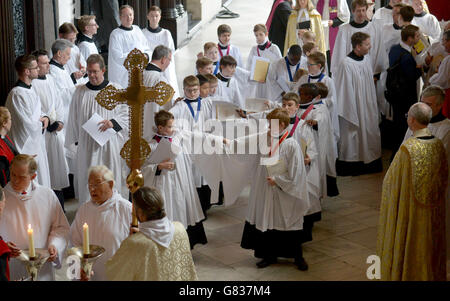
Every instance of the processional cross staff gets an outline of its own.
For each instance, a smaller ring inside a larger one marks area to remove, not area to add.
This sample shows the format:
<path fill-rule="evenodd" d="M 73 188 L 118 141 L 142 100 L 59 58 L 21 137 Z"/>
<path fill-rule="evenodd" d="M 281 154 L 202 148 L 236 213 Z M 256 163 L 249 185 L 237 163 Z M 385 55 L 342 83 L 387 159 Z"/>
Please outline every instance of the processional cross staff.
<path fill-rule="evenodd" d="M 174 94 L 174 89 L 169 85 L 163 82 L 160 82 L 152 88 L 143 86 L 143 70 L 148 66 L 148 59 L 139 49 L 134 49 L 129 54 L 123 65 L 129 71 L 129 84 L 128 88 L 120 90 L 110 85 L 99 92 L 96 99 L 99 104 L 108 110 L 113 110 L 117 105 L 126 104 L 129 108 L 129 121 L 130 129 L 129 134 L 130 138 L 125 144 L 120 152 L 121 156 L 126 162 L 131 171 L 127 178 L 127 185 L 131 193 L 133 193 L 144 185 L 144 179 L 140 169 L 151 151 L 150 147 L 143 137 L 143 120 L 144 104 L 154 102 L 161 106 L 171 100 Z M 137 228 L 138 224 L 133 200 L 133 211 L 132 226 Z"/>

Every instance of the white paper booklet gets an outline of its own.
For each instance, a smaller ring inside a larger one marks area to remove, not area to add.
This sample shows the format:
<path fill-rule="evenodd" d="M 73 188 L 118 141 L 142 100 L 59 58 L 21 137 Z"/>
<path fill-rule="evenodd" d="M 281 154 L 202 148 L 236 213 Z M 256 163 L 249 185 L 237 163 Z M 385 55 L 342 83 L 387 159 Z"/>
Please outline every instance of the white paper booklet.
<path fill-rule="evenodd" d="M 269 106 L 265 103 L 268 102 L 268 99 L 258 98 L 247 98 L 245 104 L 245 108 L 244 110 L 248 113 L 254 113 L 267 111 L 269 108 Z"/>
<path fill-rule="evenodd" d="M 99 123 L 105 119 L 96 113 L 92 114 L 94 115 L 81 127 L 101 146 L 104 146 L 115 134 L 116 136 L 116 131 L 115 131 L 111 128 L 103 132 L 102 133 L 99 129 L 100 127 Z"/>
<path fill-rule="evenodd" d="M 171 143 L 168 139 L 164 138 L 162 138 L 158 144 L 157 148 L 151 152 L 149 159 L 149 163 L 152 164 L 158 164 L 168 159 L 173 160 L 181 151 L 181 147 Z"/>

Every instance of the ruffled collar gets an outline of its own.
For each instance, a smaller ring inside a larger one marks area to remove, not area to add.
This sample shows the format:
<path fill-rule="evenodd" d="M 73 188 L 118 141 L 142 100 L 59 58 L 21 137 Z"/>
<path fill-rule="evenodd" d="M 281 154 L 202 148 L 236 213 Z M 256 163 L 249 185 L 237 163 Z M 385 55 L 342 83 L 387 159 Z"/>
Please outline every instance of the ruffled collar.
<path fill-rule="evenodd" d="M 175 228 L 172 222 L 166 217 L 162 218 L 163 219 L 149 221 L 139 224 L 139 231 L 147 237 L 163 247 L 168 248 L 173 239 Z"/>

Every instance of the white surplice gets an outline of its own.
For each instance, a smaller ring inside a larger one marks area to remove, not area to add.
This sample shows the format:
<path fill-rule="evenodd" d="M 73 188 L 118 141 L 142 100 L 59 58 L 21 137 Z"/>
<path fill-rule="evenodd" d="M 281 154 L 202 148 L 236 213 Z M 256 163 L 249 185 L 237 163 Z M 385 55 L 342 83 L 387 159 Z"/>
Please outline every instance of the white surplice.
<path fill-rule="evenodd" d="M 44 134 L 42 128 L 42 123 L 39 119 L 46 115 L 42 112 L 41 103 L 39 97 L 31 86 L 27 87 L 23 86 L 16 86 L 10 91 L 5 104 L 11 115 L 12 124 L 9 136 L 15 145 L 20 154 L 22 149 L 29 138 L 32 138 L 36 146 L 36 153 L 38 162 L 37 171 L 37 177 L 38 183 L 45 187 L 51 188 L 49 167 Z"/>
<path fill-rule="evenodd" d="M 147 161 L 144 165 L 142 169 L 146 186 L 155 187 L 161 193 L 164 200 L 164 207 L 168 218 L 172 221 L 178 221 L 186 228 L 189 226 L 194 226 L 205 218 L 202 209 L 196 189 L 195 180 L 192 170 L 192 161 L 189 154 L 183 148 L 181 144 L 187 142 L 183 139 L 189 139 L 187 134 L 183 131 L 178 131 L 172 138 L 172 144 L 179 146 L 183 149 L 171 162 L 175 163 L 175 170 L 161 170 L 161 174 L 157 175 L 157 164 L 152 164 Z M 158 143 L 154 138 L 149 143 L 153 152 L 158 147 Z"/>
<path fill-rule="evenodd" d="M 76 72 L 80 71 L 81 67 L 82 67 L 86 68 L 87 66 L 86 59 L 81 52 L 78 46 L 74 45 L 71 49 L 71 57 L 65 66 L 66 71 L 71 75 L 75 72 Z M 88 77 L 82 77 L 77 80 L 77 85 L 84 84 L 88 82 Z"/>
<path fill-rule="evenodd" d="M 381 27 L 377 25 L 376 21 L 372 22 L 368 22 L 364 27 L 364 23 L 355 27 L 353 22 L 340 26 L 336 40 L 331 62 L 331 71 L 335 82 L 338 80 L 336 76 L 337 70 L 339 66 L 348 54 L 352 51 L 351 38 L 354 33 L 359 32 L 363 32 L 370 35 L 371 48 L 369 52 L 369 60 L 374 74 L 377 74 L 387 69 L 388 62 L 387 55 L 384 49 L 384 44 L 382 38 L 383 33 L 381 31 Z"/>
<path fill-rule="evenodd" d="M 234 77 L 222 79 L 219 78 L 216 93 L 214 97 L 223 101 L 229 102 L 242 109 L 245 105 L 245 97 L 246 92 L 245 88 L 241 88 L 240 81 L 235 73 Z M 240 79 L 242 83 L 242 78 L 240 78 Z M 248 71 L 244 70 L 245 71 L 248 73 Z"/>
<path fill-rule="evenodd" d="M 444 89 L 449 89 L 450 87 L 450 55 L 447 55 L 443 60 L 440 65 L 437 73 L 433 75 L 430 79 L 430 84 L 439 86 Z"/>
<path fill-rule="evenodd" d="M 146 103 L 144 106 L 144 137 L 146 140 L 150 140 L 154 133 L 154 129 L 155 125 L 154 120 L 154 114 L 158 112 L 162 109 L 169 110 L 172 106 L 172 100 L 170 100 L 162 107 L 155 103 L 154 102 L 150 103 Z M 153 69 L 157 70 L 144 70 L 143 75 L 143 82 L 144 86 L 149 87 L 153 87 L 160 82 L 164 82 L 170 85 L 169 81 L 156 65 L 153 65 Z"/>
<path fill-rule="evenodd" d="M 327 75 L 325 75 L 321 81 L 320 78 L 314 79 L 316 78 L 310 78 L 309 74 L 301 77 L 292 90 L 293 93 L 298 93 L 298 89 L 302 84 L 309 83 L 314 83 L 321 82 L 327 86 L 328 90 L 328 95 L 323 101 L 327 107 L 330 114 L 334 134 L 334 138 L 337 144 L 339 140 L 339 124 L 337 110 L 337 103 L 338 103 L 336 90 L 334 80 Z"/>
<path fill-rule="evenodd" d="M 338 111 L 341 137 L 339 145 L 339 160 L 350 162 L 355 162 L 362 161 L 365 163 L 369 163 L 381 157 L 381 145 L 380 130 L 378 125 L 379 117 L 375 87 L 373 83 L 373 73 L 370 61 L 370 57 L 366 55 L 363 60 L 358 61 L 346 56 L 335 74 L 336 82 L 336 86 L 340 87 L 337 91 L 338 100 Z"/>
<path fill-rule="evenodd" d="M 296 65 L 293 66 L 289 64 L 290 69 L 292 77 L 292 82 L 290 79 L 287 67 L 285 57 L 281 58 L 274 63 L 270 65 L 268 76 L 267 85 L 270 85 L 270 100 L 279 102 L 281 103 L 282 98 L 281 94 L 290 92 L 291 89 L 294 84 L 293 79 L 295 75 L 297 69 L 302 69 L 307 70 L 307 60 L 302 55 L 300 62 Z"/>
<path fill-rule="evenodd" d="M 306 124 L 305 121 L 300 119 L 300 120 L 292 136 L 292 138 L 301 146 L 304 142 L 306 145 L 306 153 L 311 161 L 309 165 L 305 166 L 309 200 L 310 202 L 310 207 L 306 215 L 314 214 L 321 211 L 321 201 L 322 196 L 319 160 L 319 154 L 318 150 L 316 146 L 315 135 L 311 127 Z M 290 124 L 287 131 L 291 132 L 294 125 Z"/>
<path fill-rule="evenodd" d="M 70 185 L 68 176 L 69 170 L 65 154 L 64 141 L 65 137 L 63 131 L 59 131 L 50 132 L 46 130 L 45 132 L 46 150 L 50 174 L 50 178 L 51 188 L 55 190 L 61 190 Z M 62 122 L 64 118 L 64 110 L 63 103 L 59 95 L 59 91 L 56 87 L 54 78 L 48 74 L 45 78 L 41 79 L 41 78 L 33 80 L 32 87 L 39 96 L 41 103 L 41 109 L 44 114 L 50 118 L 49 126 L 56 122 Z"/>
<path fill-rule="evenodd" d="M 390 6 L 382 7 L 376 10 L 374 16 L 373 14 L 373 18 L 374 20 L 378 20 L 380 26 L 384 26 L 386 24 L 392 23 L 393 21 L 393 8 L 389 5 Z"/>
<path fill-rule="evenodd" d="M 113 30 L 110 36 L 109 46 L 108 67 L 108 74 L 110 82 L 115 82 L 119 84 L 123 87 L 127 87 L 129 84 L 128 80 L 129 76 L 128 72 L 123 65 L 130 51 L 136 48 L 142 52 L 147 54 L 150 60 L 152 56 L 152 52 L 149 46 L 146 38 L 139 27 L 137 25 L 133 25 L 131 30 L 125 30 L 120 27 Z"/>
<path fill-rule="evenodd" d="M 67 71 L 65 65 L 64 67 L 53 61 L 50 65 L 50 75 L 54 76 L 56 86 L 59 91 L 60 97 L 63 103 L 64 111 L 64 119 L 63 121 L 66 125 L 67 121 L 69 108 L 72 100 L 73 95 L 75 91 L 75 86 L 72 79 Z"/>
<path fill-rule="evenodd" d="M 430 44 L 434 43 L 435 42 L 439 42 L 439 40 L 441 33 L 441 28 L 439 22 L 435 16 L 429 13 L 425 13 L 421 16 L 415 15 L 411 23 L 419 27 L 421 32 L 422 33 L 430 37 Z"/>
<path fill-rule="evenodd" d="M 9 184 L 5 187 L 5 193 L 6 205 L 3 213 L 0 217 L 0 235 L 6 241 L 10 241 L 16 244 L 18 248 L 25 250 L 29 248 L 29 240 L 27 231 L 29 223 L 34 231 L 34 244 L 35 248 L 41 248 L 47 250 L 50 245 L 54 245 L 57 251 L 57 260 L 53 263 L 45 263 L 39 272 L 38 276 L 38 280 L 45 281 L 55 280 L 54 268 L 60 268 L 66 247 L 69 233 L 69 224 L 60 204 L 56 196 L 53 191 L 49 189 L 32 182 L 28 188 L 25 199 L 22 194 L 15 192 Z M 24 264 L 16 259 L 11 259 L 10 266 L 11 280 L 18 280 L 24 277 L 28 277 Z"/>
<path fill-rule="evenodd" d="M 172 60 L 167 68 L 163 73 L 165 77 L 169 80 L 168 84 L 170 84 L 175 91 L 174 99 L 179 98 L 180 94 L 176 72 L 175 57 L 174 59 L 175 49 L 174 42 L 171 34 L 169 30 L 165 29 L 161 29 L 161 31 L 157 33 L 152 33 L 145 27 L 142 31 L 148 42 L 150 48 L 153 50 L 159 45 L 163 45 L 171 49 L 172 53 Z"/>
<path fill-rule="evenodd" d="M 70 108 L 69 119 L 66 128 L 66 135 L 65 146 L 68 147 L 78 142 L 78 149 L 76 157 L 77 174 L 79 194 L 79 202 L 83 203 L 89 200 L 88 185 L 88 170 L 90 166 L 105 165 L 113 172 L 117 190 L 125 197 L 128 198 L 128 191 L 123 191 L 119 183 L 122 183 L 122 165 L 124 163 L 120 155 L 121 148 L 125 142 L 124 135 L 128 133 L 128 107 L 125 105 L 118 105 L 111 111 L 104 108 L 98 104 L 95 98 L 101 90 L 92 90 L 86 85 L 78 86 L 74 94 L 72 103 Z M 123 128 L 110 139 L 104 146 L 100 146 L 82 127 L 92 116 L 95 112 L 106 120 L 114 120 Z M 115 83 L 109 83 L 120 90 L 120 87 Z"/>
<path fill-rule="evenodd" d="M 219 49 L 219 61 L 224 56 L 229 55 L 233 57 L 236 61 L 237 63 L 237 67 L 245 68 L 245 66 L 243 65 L 241 53 L 238 47 L 235 46 L 230 44 L 229 47 L 229 51 L 226 49 L 221 49 L 220 46 L 220 42 L 218 43 Z"/>
<path fill-rule="evenodd" d="M 252 63 L 253 61 L 253 57 L 260 57 L 264 58 L 269 59 L 271 64 L 279 60 L 282 56 L 280 50 L 276 44 L 271 43 L 270 47 L 263 50 L 259 49 L 258 50 L 258 46 L 253 46 L 248 56 L 247 65 L 246 69 L 251 72 Z M 266 83 L 261 83 L 254 81 L 249 81 L 249 87 L 248 85 L 249 90 L 247 93 L 247 97 L 252 98 L 257 98 L 270 99 L 270 86 L 269 86 L 266 78 Z"/>
<path fill-rule="evenodd" d="M 82 246 L 83 242 L 83 226 L 86 222 L 89 227 L 89 238 L 90 244 L 97 245 L 105 248 L 105 252 L 96 262 L 93 267 L 94 273 L 90 280 L 99 281 L 107 281 L 106 277 L 105 264 L 108 259 L 112 257 L 119 248 L 122 241 L 126 239 L 129 235 L 132 213 L 132 207 L 131 202 L 122 198 L 118 191 L 114 190 L 112 197 L 104 203 L 100 205 L 95 204 L 92 200 L 80 206 L 70 229 L 71 242 L 72 246 Z"/>
<path fill-rule="evenodd" d="M 188 105 L 185 101 L 180 101 L 169 111 L 174 115 L 176 127 L 180 130 L 190 131 L 195 132 L 204 132 L 205 126 L 206 121 L 213 118 L 213 104 L 210 98 L 206 98 L 201 100 L 200 111 L 198 112 L 198 108 L 199 102 L 194 102 L 190 104 L 195 115 L 199 114 L 197 121 L 195 120 L 190 111 Z M 192 171 L 194 178 L 194 182 L 196 187 L 201 187 L 207 184 L 200 171 L 192 164 Z"/>
<path fill-rule="evenodd" d="M 81 40 L 78 45 L 80 51 L 82 56 L 87 60 L 91 54 L 99 54 L 98 49 L 93 39 L 88 37 L 82 33 L 81 32 L 82 37 Z"/>
<path fill-rule="evenodd" d="M 337 157 L 337 146 L 332 134 L 332 125 L 329 112 L 325 104 L 316 103 L 313 110 L 305 117 L 305 120 L 316 120 L 318 123 L 317 130 L 313 130 L 315 141 L 319 156 L 318 157 L 320 180 L 320 187 L 322 196 L 327 196 L 327 186 L 326 175 L 336 177 L 336 172 L 335 165 Z M 297 113 L 297 116 L 301 117 L 306 111 L 310 104 L 305 104 L 305 108 L 300 108 Z"/>

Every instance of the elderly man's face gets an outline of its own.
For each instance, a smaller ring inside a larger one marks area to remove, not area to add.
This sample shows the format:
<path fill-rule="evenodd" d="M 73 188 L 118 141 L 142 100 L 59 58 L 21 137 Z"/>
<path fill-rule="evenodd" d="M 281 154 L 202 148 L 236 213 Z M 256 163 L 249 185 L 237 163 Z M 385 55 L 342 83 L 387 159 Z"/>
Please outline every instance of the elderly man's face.
<path fill-rule="evenodd" d="M 88 184 L 89 190 L 92 201 L 98 204 L 102 204 L 103 203 L 112 197 L 113 191 L 113 185 L 114 185 L 112 181 L 105 181 L 102 174 L 97 172 L 93 172 L 89 175 Z"/>
<path fill-rule="evenodd" d="M 437 96 L 429 96 L 427 97 L 422 97 L 421 102 L 422 102 L 428 105 L 432 110 L 432 115 L 433 117 L 439 114 L 439 113 L 442 108 L 442 104 L 440 105 L 437 104 Z"/>

